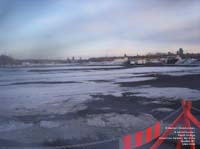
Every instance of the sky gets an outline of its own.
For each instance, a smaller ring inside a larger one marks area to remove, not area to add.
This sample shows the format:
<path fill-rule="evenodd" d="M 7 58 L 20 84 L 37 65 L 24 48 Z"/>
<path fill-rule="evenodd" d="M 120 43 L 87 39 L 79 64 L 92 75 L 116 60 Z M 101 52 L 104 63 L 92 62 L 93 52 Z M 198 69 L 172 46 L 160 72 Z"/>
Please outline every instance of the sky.
<path fill-rule="evenodd" d="M 55 59 L 59 58 L 64 59 L 73 56 L 78 57 L 120 56 L 125 54 L 131 55 L 170 51 L 174 52 L 181 47 L 187 52 L 200 52 L 200 0 L 0 0 L 0 54 L 7 54 L 14 57 L 23 59 L 28 58 L 42 58 Z"/>

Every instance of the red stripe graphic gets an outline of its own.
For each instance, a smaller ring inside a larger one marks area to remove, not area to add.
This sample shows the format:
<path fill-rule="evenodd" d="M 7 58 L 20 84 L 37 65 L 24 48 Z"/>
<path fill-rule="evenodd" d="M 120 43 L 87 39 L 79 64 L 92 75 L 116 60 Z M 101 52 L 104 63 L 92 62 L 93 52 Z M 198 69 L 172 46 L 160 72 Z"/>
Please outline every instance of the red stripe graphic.
<path fill-rule="evenodd" d="M 160 122 L 157 122 L 155 125 L 155 127 L 154 132 L 155 130 L 154 135 L 154 139 L 160 136 L 160 128 L 161 130 Z"/>
<path fill-rule="evenodd" d="M 124 149 L 131 149 L 131 135 L 126 135 L 128 136 L 124 136 L 123 139 L 123 143 Z"/>
<path fill-rule="evenodd" d="M 152 139 L 152 127 L 150 127 L 146 129 L 146 143 L 150 142 Z"/>
<path fill-rule="evenodd" d="M 135 135 L 135 147 L 138 147 L 142 145 L 142 131 L 138 131 Z"/>
<path fill-rule="evenodd" d="M 129 135 L 123 136 L 121 140 L 120 139 L 120 143 L 119 145 L 120 149 L 130 149 L 142 146 L 143 145 L 150 142 L 154 139 L 158 138 L 160 136 L 161 130 L 161 124 L 158 120 L 158 122 L 156 122 L 153 126 L 149 127 L 144 130 L 138 131 L 134 134 L 134 137 L 133 135 Z"/>

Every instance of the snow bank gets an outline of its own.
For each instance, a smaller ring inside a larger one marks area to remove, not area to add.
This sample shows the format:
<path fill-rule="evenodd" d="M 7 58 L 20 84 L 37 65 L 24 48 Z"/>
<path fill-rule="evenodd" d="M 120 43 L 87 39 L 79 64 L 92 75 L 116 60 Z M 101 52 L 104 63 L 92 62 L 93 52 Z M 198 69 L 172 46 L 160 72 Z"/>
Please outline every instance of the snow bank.
<path fill-rule="evenodd" d="M 200 65 L 200 60 L 192 58 L 188 58 L 186 59 L 182 59 L 176 62 L 175 64 L 180 65 Z"/>

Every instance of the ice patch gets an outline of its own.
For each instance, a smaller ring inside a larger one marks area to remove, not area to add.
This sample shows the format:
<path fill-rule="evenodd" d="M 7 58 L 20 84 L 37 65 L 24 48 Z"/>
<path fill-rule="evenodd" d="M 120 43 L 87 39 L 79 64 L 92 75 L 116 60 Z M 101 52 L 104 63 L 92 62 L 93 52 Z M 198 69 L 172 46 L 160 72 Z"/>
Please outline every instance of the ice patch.
<path fill-rule="evenodd" d="M 139 115 L 138 117 L 133 115 L 127 114 L 122 114 L 111 113 L 107 114 L 91 115 L 87 117 L 87 124 L 91 126 L 100 127 L 109 127 L 122 128 L 124 129 L 132 127 L 136 127 L 141 129 L 141 123 L 143 128 L 144 127 L 149 126 L 155 122 L 155 120 L 152 116 L 143 114 Z"/>
<path fill-rule="evenodd" d="M 129 77 L 125 78 L 120 78 L 115 80 L 115 82 L 119 83 L 126 82 L 137 82 L 150 80 L 157 79 L 154 77 L 135 77 L 129 78 L 131 77 L 127 78 Z"/>
<path fill-rule="evenodd" d="M 56 121 L 41 121 L 40 123 L 40 127 L 49 128 L 53 128 L 61 126 L 60 125 L 60 123 Z"/>
<path fill-rule="evenodd" d="M 156 99 L 157 100 L 149 101 L 141 101 L 140 103 L 144 105 L 153 104 L 159 104 L 168 105 L 169 103 L 169 101 L 165 101 Z"/>
<path fill-rule="evenodd" d="M 195 100 L 199 100 L 200 95 L 200 91 L 198 90 L 191 89 L 185 88 L 177 88 L 173 87 L 169 88 L 162 88 L 152 87 L 148 88 L 138 87 L 139 88 L 134 88 L 133 92 L 138 93 L 133 95 L 136 96 L 140 96 L 150 98 L 161 98 L 176 99 L 180 99 Z"/>
<path fill-rule="evenodd" d="M 173 109 L 169 108 L 155 108 L 157 109 L 153 109 L 152 112 L 170 112 L 175 111 Z"/>
<path fill-rule="evenodd" d="M 26 123 L 14 121 L 10 121 L 8 122 L 0 123 L 0 132 L 10 131 L 15 130 L 24 129 L 32 126 L 32 123 Z"/>

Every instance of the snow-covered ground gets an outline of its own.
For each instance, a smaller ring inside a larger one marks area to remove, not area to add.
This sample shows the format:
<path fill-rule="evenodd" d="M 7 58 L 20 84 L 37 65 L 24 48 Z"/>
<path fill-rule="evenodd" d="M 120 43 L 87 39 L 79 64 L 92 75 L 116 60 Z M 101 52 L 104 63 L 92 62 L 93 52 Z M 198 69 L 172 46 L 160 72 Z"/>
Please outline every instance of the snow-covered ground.
<path fill-rule="evenodd" d="M 56 119 L 56 116 L 72 114 L 75 114 L 87 108 L 89 102 L 97 100 L 103 100 L 100 98 L 93 98 L 93 95 L 111 95 L 117 97 L 122 97 L 124 93 L 133 93 L 129 96 L 135 96 L 153 98 L 176 100 L 182 98 L 188 98 L 191 100 L 199 100 L 200 92 L 198 89 L 193 89 L 177 87 L 153 87 L 150 85 L 146 86 L 128 87 L 122 87 L 119 83 L 126 82 L 139 82 L 151 80 L 155 80 L 156 76 L 150 77 L 147 75 L 154 74 L 158 74 L 175 76 L 179 76 L 191 74 L 200 74 L 200 67 L 148 67 L 126 68 L 122 68 L 122 66 L 64 66 L 62 67 L 36 68 L 0 69 L 0 139 L 4 139 L 14 141 L 25 143 L 39 143 L 45 141 L 60 139 L 79 139 L 86 138 L 99 139 L 99 133 L 109 138 L 109 137 L 144 128 L 154 123 L 155 118 L 146 111 L 139 115 L 114 113 L 98 113 L 90 114 L 85 117 L 74 117 L 60 119 Z M 151 111 L 174 111 L 166 108 L 155 108 Z M 29 117 L 28 120 L 21 119 L 17 119 L 14 117 Z M 31 120 L 31 117 L 36 117 L 37 121 Z M 50 117 L 45 117 L 44 115 L 50 115 Z"/>

